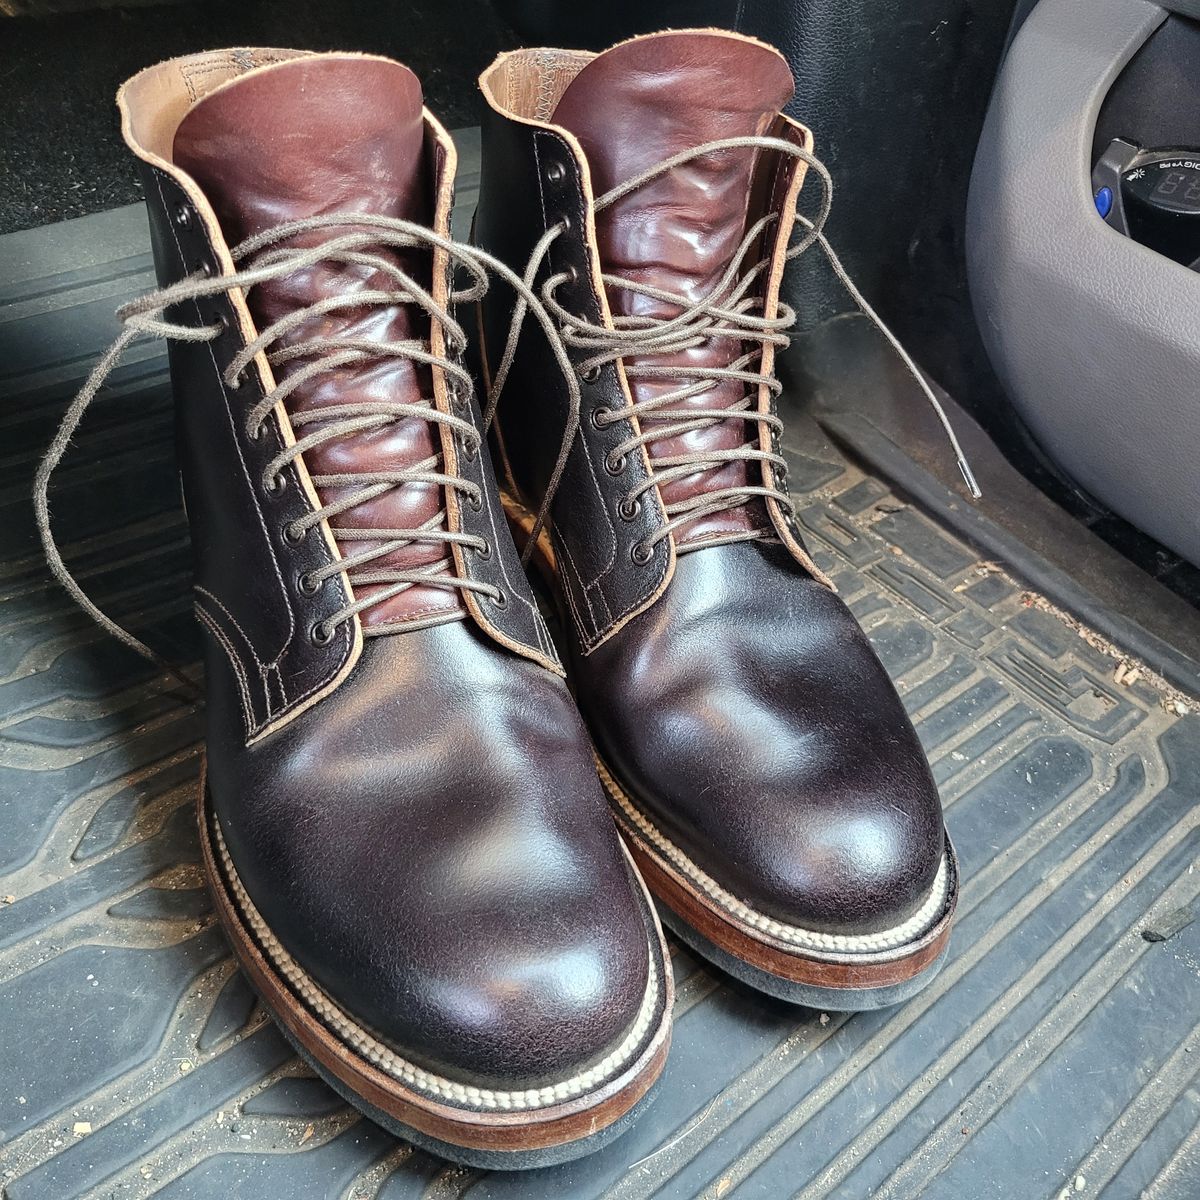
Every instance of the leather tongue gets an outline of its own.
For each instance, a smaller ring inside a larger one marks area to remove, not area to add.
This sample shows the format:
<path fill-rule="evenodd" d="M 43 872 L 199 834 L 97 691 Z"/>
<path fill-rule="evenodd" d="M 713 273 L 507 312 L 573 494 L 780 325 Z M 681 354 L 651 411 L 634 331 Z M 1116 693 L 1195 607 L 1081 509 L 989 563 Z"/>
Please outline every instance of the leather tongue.
<path fill-rule="evenodd" d="M 422 92 L 417 76 L 398 62 L 346 54 L 305 56 L 282 62 L 231 81 L 200 100 L 184 117 L 174 137 L 174 160 L 202 186 L 231 244 L 280 222 L 330 212 L 351 211 L 423 220 L 428 214 L 430 193 L 423 156 Z"/>
<path fill-rule="evenodd" d="M 348 211 L 430 222 L 435 184 L 426 158 L 421 85 L 410 69 L 390 60 L 347 54 L 304 56 L 249 73 L 216 89 L 191 108 L 175 132 L 174 159 L 203 189 L 230 245 L 286 221 Z M 313 476 L 400 470 L 434 456 L 441 449 L 432 425 L 423 419 L 408 418 L 384 428 L 348 436 L 308 450 L 304 459 Z M 399 358 L 384 358 L 318 375 L 294 391 L 285 402 L 291 412 L 364 402 L 418 402 L 431 394 L 427 371 Z M 395 287 L 392 278 L 363 265 L 326 261 L 250 290 L 249 307 L 259 330 L 300 308 L 348 292 Z M 273 349 L 315 337 L 387 341 L 428 337 L 428 319 L 412 305 L 338 309 L 303 322 L 274 344 Z M 338 515 L 333 524 L 342 529 L 415 529 L 442 510 L 441 489 L 430 484 L 407 484 Z M 364 625 L 387 625 L 415 614 L 459 607 L 458 595 L 444 588 L 414 587 L 363 612 Z M 444 549 L 419 542 L 372 561 L 365 570 L 406 569 L 438 561 Z M 402 257 L 402 266 L 422 283 L 429 283 L 429 254 L 413 252 Z M 313 246 L 347 231 L 343 225 L 292 238 L 289 245 Z M 356 539 L 342 544 L 343 555 L 359 554 L 380 544 Z M 323 502 L 329 503 L 347 494 L 343 486 L 318 486 Z M 300 358 L 275 369 L 279 378 L 312 360 Z M 390 249 L 371 247 L 374 254 L 397 261 Z M 364 598 L 379 588 L 363 584 L 355 593 Z"/>
<path fill-rule="evenodd" d="M 554 122 L 576 136 L 585 151 L 596 196 L 676 154 L 714 140 L 767 134 L 793 92 L 792 76 L 783 57 L 764 44 L 717 31 L 683 31 L 654 35 L 619 44 L 591 61 L 569 85 L 555 109 Z M 746 232 L 758 153 L 750 148 L 697 157 L 647 183 L 596 215 L 599 250 L 604 272 L 695 298 L 708 294 L 727 268 Z M 756 430 L 747 422 L 731 419 L 682 436 L 651 442 L 652 458 L 702 449 L 730 449 L 752 441 Z M 665 501 L 677 502 L 705 492 L 746 483 L 752 476 L 743 462 L 703 470 L 662 487 Z M 711 515 L 686 526 L 677 540 L 688 541 L 762 526 L 764 515 L 758 505 Z M 726 366 L 743 353 L 742 345 L 726 339 L 667 356 L 625 362 Z M 665 317 L 677 314 L 678 307 L 612 287 L 608 299 L 614 313 Z M 745 395 L 744 385 L 732 380 L 670 407 L 724 408 Z M 634 400 L 643 400 L 684 385 L 688 380 L 631 380 Z"/>

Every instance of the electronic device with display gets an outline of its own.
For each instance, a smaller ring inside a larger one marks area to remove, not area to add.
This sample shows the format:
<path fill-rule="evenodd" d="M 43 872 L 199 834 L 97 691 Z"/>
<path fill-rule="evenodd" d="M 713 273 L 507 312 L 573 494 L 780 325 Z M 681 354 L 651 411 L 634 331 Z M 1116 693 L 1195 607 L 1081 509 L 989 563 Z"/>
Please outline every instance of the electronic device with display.
<path fill-rule="evenodd" d="M 1145 149 L 1119 138 L 1112 141 L 1096 165 L 1092 175 L 1093 195 L 1098 213 L 1110 226 L 1132 239 L 1185 266 L 1200 271 L 1200 150 L 1179 148 Z"/>

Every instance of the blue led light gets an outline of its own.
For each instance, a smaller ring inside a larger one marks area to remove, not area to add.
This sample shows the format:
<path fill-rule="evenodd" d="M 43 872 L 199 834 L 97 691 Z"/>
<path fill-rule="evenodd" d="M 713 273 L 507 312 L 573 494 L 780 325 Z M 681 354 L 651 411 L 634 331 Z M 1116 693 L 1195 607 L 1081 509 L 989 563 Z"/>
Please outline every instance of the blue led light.
<path fill-rule="evenodd" d="M 1112 208 L 1113 199 L 1112 190 L 1108 187 L 1103 187 L 1095 194 L 1095 203 L 1097 211 L 1102 218 L 1107 218 Z"/>

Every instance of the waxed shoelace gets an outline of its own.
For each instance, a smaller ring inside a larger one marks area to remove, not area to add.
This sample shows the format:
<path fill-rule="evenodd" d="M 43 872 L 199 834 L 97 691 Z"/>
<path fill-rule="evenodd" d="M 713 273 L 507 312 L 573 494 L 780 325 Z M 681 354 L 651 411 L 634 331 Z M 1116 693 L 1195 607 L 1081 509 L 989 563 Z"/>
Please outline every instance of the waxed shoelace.
<path fill-rule="evenodd" d="M 82 589 L 62 559 L 50 524 L 48 485 L 87 409 L 131 343 L 141 336 L 197 343 L 213 341 L 224 333 L 224 322 L 194 326 L 164 320 L 168 307 L 259 285 L 331 260 L 382 273 L 391 287 L 353 289 L 294 310 L 260 332 L 236 354 L 223 373 L 224 386 L 236 391 L 260 351 L 272 366 L 308 360 L 267 392 L 245 417 L 245 434 L 253 441 L 263 436 L 270 413 L 292 392 L 321 373 L 391 357 L 405 359 L 443 373 L 453 406 L 468 412 L 474 382 L 457 359 L 466 345 L 466 335 L 450 311 L 456 304 L 481 299 L 493 273 L 513 287 L 519 298 L 522 322 L 530 312 L 541 325 L 562 372 L 575 413 L 578 409 L 578 382 L 554 323 L 530 287 L 504 264 L 482 250 L 457 243 L 413 222 L 366 214 L 336 213 L 279 224 L 231 249 L 235 272 L 218 276 L 199 273 L 123 305 L 116 311 L 125 328 L 93 369 L 69 408 L 35 475 L 34 500 L 37 524 L 51 572 L 75 602 L 112 636 L 195 690 L 174 666 L 105 614 Z M 503 598 L 494 586 L 454 574 L 448 552 L 453 544 L 490 554 L 487 539 L 444 528 L 445 509 L 415 529 L 350 529 L 333 524 L 341 513 L 408 484 L 432 485 L 455 491 L 476 509 L 483 499 L 478 485 L 446 469 L 439 454 L 398 471 L 364 471 L 311 477 L 315 486 L 350 490 L 286 526 L 284 537 L 296 544 L 324 519 L 337 539 L 381 542 L 302 577 L 300 589 L 314 594 L 326 579 L 345 570 L 352 585 L 376 585 L 379 590 L 344 605 L 314 629 L 317 641 L 329 641 L 337 624 L 418 584 Z M 313 448 L 350 435 L 415 417 L 452 431 L 469 457 L 482 451 L 483 436 L 469 419 L 439 410 L 431 397 L 416 403 L 365 401 L 289 414 L 300 437 L 273 457 L 263 472 L 262 487 L 273 492 L 286 484 L 282 471 Z M 427 340 L 390 341 L 316 336 L 273 351 L 275 342 L 314 316 L 339 310 L 410 305 L 418 306 L 443 332 L 446 354 L 434 355 Z M 469 286 L 452 291 L 445 309 L 397 263 L 370 251 L 381 246 L 442 251 L 471 277 Z M 407 570 L 371 564 L 414 542 L 440 545 L 448 551 L 438 562 Z M 278 244 L 301 234 L 345 230 L 309 249 Z M 486 409 L 493 414 L 512 351 L 502 361 Z"/>
<path fill-rule="evenodd" d="M 738 418 L 777 434 L 783 427 L 777 415 L 758 410 L 758 386 L 777 397 L 783 385 L 760 368 L 766 346 L 785 347 L 796 314 L 781 301 L 775 317 L 761 316 L 762 299 L 751 292 L 771 263 L 766 258 L 744 270 L 741 263 L 779 214 L 768 214 L 752 225 L 715 288 L 698 300 L 603 273 L 604 287 L 639 293 L 679 307 L 673 318 L 614 316 L 612 327 L 590 323 L 560 305 L 554 291 L 572 277 L 567 272 L 552 273 L 535 293 L 534 279 L 553 243 L 569 229 L 564 222 L 549 228 L 533 249 L 522 277 L 478 247 L 462 245 L 413 222 L 367 214 L 337 213 L 280 224 L 232 248 L 233 275 L 196 275 L 132 301 L 116 311 L 126 328 L 96 365 L 66 413 L 35 477 L 34 500 L 38 528 L 51 572 L 77 604 L 112 636 L 193 688 L 191 680 L 96 607 L 65 566 L 52 533 L 48 502 L 49 481 L 86 411 L 130 344 L 140 336 L 201 343 L 222 336 L 223 324 L 188 326 L 163 320 L 166 308 L 270 281 L 329 259 L 384 272 L 396 288 L 353 290 L 295 310 L 259 333 L 231 360 L 223 382 L 235 389 L 258 352 L 274 366 L 299 359 L 311 359 L 265 394 L 246 419 L 246 436 L 257 439 L 270 412 L 295 389 L 322 372 L 386 357 L 404 358 L 444 373 L 452 398 L 472 395 L 472 378 L 457 360 L 467 340 L 455 318 L 396 263 L 371 253 L 370 247 L 441 249 L 471 276 L 470 286 L 452 292 L 449 305 L 479 300 L 487 290 L 489 271 L 510 285 L 517 295 L 508 336 L 483 410 L 484 432 L 493 418 L 528 315 L 535 316 L 566 383 L 568 408 L 557 457 L 523 555 L 527 562 L 550 511 L 581 422 L 579 378 L 590 380 L 605 363 L 620 361 L 628 378 L 674 378 L 684 386 L 642 401 L 592 414 L 597 426 L 628 422 L 632 435 L 610 452 L 608 467 L 618 474 L 627 455 L 654 441 Z M 327 640 L 336 624 L 417 584 L 473 591 L 497 598 L 493 586 L 453 574 L 447 557 L 416 570 L 362 569 L 405 545 L 422 542 L 488 551 L 486 540 L 443 528 L 444 510 L 416 529 L 348 529 L 331 525 L 338 514 L 410 482 L 456 490 L 475 506 L 481 501 L 477 485 L 444 471 L 437 455 L 400 471 L 313 476 L 314 485 L 356 489 L 291 523 L 284 535 L 297 542 L 324 519 L 341 541 L 384 539 L 380 546 L 348 556 L 305 577 L 301 588 L 315 591 L 326 578 L 347 570 L 352 585 L 379 585 L 383 590 L 349 602 L 317 627 Z M 789 260 L 818 244 L 853 301 L 894 349 L 941 422 L 972 497 L 980 491 L 944 409 L 916 365 L 850 278 L 823 232 L 832 202 L 832 179 L 820 159 L 790 142 L 770 137 L 741 137 L 708 142 L 670 157 L 595 199 L 597 213 L 660 175 L 699 156 L 735 149 L 773 149 L 806 163 L 822 182 L 822 200 L 816 217 L 795 216 L 805 234 L 785 252 Z M 737 461 L 768 463 L 762 483 L 723 487 L 666 506 L 667 521 L 634 551 L 646 561 L 657 543 L 687 522 L 764 497 L 793 512 L 783 456 L 746 444 L 651 458 L 651 473 L 621 500 L 621 515 L 633 516 L 643 494 L 687 475 Z M 314 446 L 415 416 L 454 431 L 469 454 L 481 452 L 482 436 L 472 423 L 423 400 L 419 404 L 364 402 L 291 414 L 293 428 L 314 427 L 273 458 L 264 472 L 263 486 L 272 491 L 280 485 L 280 472 Z M 273 343 L 312 316 L 342 308 L 417 304 L 443 331 L 447 355 L 434 355 L 426 342 L 313 337 L 272 352 Z M 680 352 L 716 338 L 758 344 L 724 367 L 660 366 L 624 360 Z M 729 379 L 747 385 L 743 400 L 717 410 L 670 408 Z M 279 245 L 297 235 L 334 228 L 348 231 L 309 249 Z M 657 419 L 652 431 L 638 431 L 642 416 Z M 587 356 L 572 366 L 569 347 Z"/>
<path fill-rule="evenodd" d="M 778 380 L 760 368 L 766 346 L 785 347 L 796 313 L 780 300 L 776 317 L 765 317 L 758 284 L 772 263 L 766 258 L 744 269 L 743 262 L 780 216 L 769 213 L 751 225 L 719 281 L 698 301 L 662 288 L 603 272 L 601 281 L 610 294 L 619 290 L 656 299 L 679 310 L 673 317 L 613 316 L 611 325 L 591 323 L 566 309 L 555 297 L 556 288 L 574 279 L 571 272 L 555 272 L 544 281 L 540 292 L 546 308 L 556 317 L 562 342 L 586 355 L 574 368 L 584 380 L 592 380 L 603 365 L 620 361 L 627 379 L 672 379 L 683 386 L 614 410 L 600 408 L 591 417 L 599 428 L 626 422 L 631 435 L 610 451 L 605 465 L 612 474 L 619 474 L 628 455 L 650 443 L 738 419 L 777 435 L 783 426 L 776 414 L 759 410 L 758 388 L 764 385 L 773 398 L 783 390 Z M 593 202 L 597 213 L 661 175 L 698 157 L 730 150 L 753 149 L 779 151 L 807 164 L 822 182 L 822 199 L 815 218 L 795 214 L 804 235 L 785 252 L 790 261 L 817 244 L 854 302 L 896 352 L 940 420 L 972 498 L 980 498 L 978 485 L 943 407 L 914 362 L 855 285 L 823 233 L 832 203 L 833 184 L 829 172 L 816 156 L 790 142 L 773 137 L 753 136 L 711 141 L 672 156 L 606 192 Z M 623 497 L 620 514 L 631 519 L 645 493 L 692 474 L 735 462 L 760 462 L 775 469 L 763 472 L 764 483 L 722 487 L 664 506 L 668 520 L 634 551 L 637 558 L 648 559 L 655 544 L 699 517 L 742 506 L 756 497 L 770 498 L 792 513 L 795 505 L 782 485 L 788 467 L 783 456 L 748 443 L 728 449 L 702 448 L 650 459 L 650 473 Z M 751 348 L 725 366 L 655 365 L 632 360 L 699 348 L 714 338 L 752 344 Z M 673 406 L 731 379 L 747 385 L 744 397 L 734 404 L 706 410 Z M 545 255 L 568 227 L 560 222 L 536 245 L 524 279 L 531 284 Z M 559 477 L 576 430 L 570 429 L 555 476 Z M 537 528 L 544 522 L 554 495 L 548 491 L 539 514 Z M 654 418 L 651 428 L 643 428 L 642 418 Z"/>

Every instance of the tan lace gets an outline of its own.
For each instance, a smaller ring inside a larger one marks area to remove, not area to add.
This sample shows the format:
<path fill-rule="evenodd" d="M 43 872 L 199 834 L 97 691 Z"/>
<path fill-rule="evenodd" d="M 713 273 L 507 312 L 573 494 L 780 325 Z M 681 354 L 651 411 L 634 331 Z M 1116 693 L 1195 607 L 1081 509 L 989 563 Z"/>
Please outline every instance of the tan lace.
<path fill-rule="evenodd" d="M 52 532 L 48 502 L 49 481 L 87 409 L 130 344 L 141 335 L 194 343 L 212 341 L 223 334 L 224 322 L 191 327 L 162 319 L 169 306 L 257 286 L 330 259 L 382 273 L 391 287 L 347 291 L 296 310 L 267 327 L 234 356 L 223 376 L 228 389 L 239 388 L 253 359 L 262 351 L 272 366 L 308 360 L 263 396 L 246 415 L 245 436 L 258 441 L 275 406 L 318 374 L 388 357 L 408 359 L 443 374 L 454 407 L 468 413 L 473 380 L 460 361 L 467 337 L 450 310 L 459 303 L 480 299 L 487 289 L 489 272 L 506 281 L 518 294 L 522 320 L 531 312 L 546 333 L 578 412 L 578 383 L 554 324 L 532 289 L 503 263 L 481 250 L 449 240 L 422 226 L 404 220 L 354 213 L 337 213 L 280 224 L 235 246 L 230 254 L 238 270 L 223 276 L 195 275 L 123 305 L 116 313 L 126 328 L 97 363 L 68 410 L 37 472 L 33 491 L 37 521 L 50 570 L 79 606 L 112 636 L 191 686 L 169 663 L 109 617 L 84 592 L 63 561 Z M 284 536 L 295 544 L 326 519 L 335 538 L 381 543 L 311 572 L 300 580 L 301 590 L 314 594 L 327 579 L 345 570 L 353 586 L 375 585 L 379 589 L 366 598 L 352 599 L 316 627 L 314 638 L 328 642 L 337 623 L 416 585 L 477 592 L 501 602 L 505 597 L 492 585 L 455 574 L 449 550 L 456 543 L 486 556 L 491 547 L 485 538 L 444 529 L 444 509 L 416 529 L 355 529 L 333 524 L 342 513 L 407 484 L 432 484 L 457 493 L 475 509 L 483 502 L 479 486 L 445 470 L 440 454 L 401 470 L 312 476 L 316 487 L 350 488 L 343 496 L 293 521 Z M 481 451 L 483 435 L 468 418 L 440 411 L 431 397 L 413 403 L 366 401 L 290 414 L 299 437 L 271 459 L 264 471 L 262 485 L 273 492 L 286 485 L 285 469 L 313 448 L 343 437 L 416 417 L 453 432 L 468 459 Z M 428 340 L 381 341 L 343 337 L 313 337 L 273 350 L 281 338 L 314 316 L 338 310 L 417 305 L 444 332 L 445 355 L 433 354 Z M 371 251 L 384 246 L 441 250 L 470 276 L 469 285 L 452 292 L 444 308 L 397 263 Z M 448 552 L 439 561 L 412 570 L 370 565 L 400 548 L 417 543 L 439 544 Z M 346 230 L 308 249 L 280 244 L 299 235 L 333 229 Z M 486 410 L 494 412 L 512 353 L 501 364 Z"/>
<path fill-rule="evenodd" d="M 337 213 L 280 224 L 233 248 L 234 274 L 210 276 L 200 273 L 123 305 L 116 313 L 126 328 L 96 364 L 69 408 L 35 476 L 34 501 L 38 527 L 51 571 L 75 602 L 112 636 L 195 689 L 189 679 L 95 606 L 66 567 L 53 536 L 48 505 L 49 481 L 86 411 L 130 344 L 140 335 L 189 342 L 209 342 L 223 334 L 223 324 L 187 326 L 162 319 L 169 306 L 254 287 L 329 259 L 382 272 L 394 288 L 350 291 L 295 310 L 258 333 L 229 363 L 224 382 L 235 389 L 260 351 L 273 366 L 309 359 L 262 397 L 245 419 L 247 437 L 260 438 L 270 412 L 294 390 L 320 373 L 387 357 L 403 358 L 442 373 L 454 405 L 467 412 L 474 383 L 459 360 L 467 338 L 450 311 L 456 304 L 481 299 L 493 273 L 517 294 L 509 334 L 484 407 L 483 434 L 466 418 L 439 411 L 430 397 L 415 403 L 367 401 L 291 414 L 291 424 L 302 435 L 273 458 L 264 471 L 263 486 L 273 491 L 287 482 L 282 472 L 314 446 L 415 416 L 452 431 L 469 457 L 480 452 L 529 314 L 538 322 L 565 381 L 568 409 L 559 451 L 523 557 L 526 562 L 549 513 L 580 425 L 579 377 L 590 380 L 605 363 L 620 361 L 628 378 L 678 378 L 683 386 L 617 410 L 597 410 L 591 418 L 600 427 L 626 421 L 632 433 L 609 454 L 608 469 L 619 474 L 629 455 L 648 443 L 737 418 L 777 435 L 783 424 L 774 413 L 758 411 L 758 387 L 777 397 L 782 385 L 761 367 L 766 346 L 784 347 L 796 314 L 780 301 L 776 317 L 765 317 L 758 283 L 771 262 L 767 258 L 743 270 L 743 261 L 780 214 L 768 214 L 751 226 L 720 281 L 700 300 L 609 274 L 601 275 L 603 286 L 649 296 L 679 308 L 670 319 L 618 315 L 610 326 L 590 323 L 559 304 L 554 291 L 572 276 L 567 272 L 552 273 L 535 293 L 533 283 L 551 245 L 569 229 L 565 221 L 549 229 L 534 247 L 522 277 L 480 248 L 459 244 L 413 222 L 365 214 Z M 337 623 L 418 584 L 503 598 L 492 585 L 454 574 L 450 549 L 455 543 L 486 555 L 487 539 L 444 529 L 444 509 L 417 529 L 354 529 L 332 524 L 343 513 L 406 483 L 429 484 L 456 492 L 475 508 L 483 501 L 478 485 L 445 470 L 439 454 L 402 470 L 313 476 L 314 485 L 352 490 L 289 524 L 284 536 L 297 543 L 323 520 L 340 541 L 381 542 L 303 577 L 301 588 L 314 593 L 328 577 L 346 571 L 352 585 L 380 587 L 371 596 L 352 600 L 318 625 L 318 640 L 329 640 Z M 709 142 L 671 157 L 596 198 L 596 212 L 686 161 L 725 150 L 755 148 L 782 152 L 807 164 L 822 182 L 822 200 L 815 219 L 795 214 L 805 235 L 785 252 L 789 260 L 818 244 L 855 303 L 893 347 L 937 414 L 973 498 L 981 494 L 944 410 L 912 359 L 855 286 L 823 233 L 832 200 L 832 179 L 823 164 L 807 151 L 777 137 L 745 137 Z M 763 482 L 722 488 L 666 505 L 667 521 L 634 550 L 644 562 L 657 544 L 686 522 L 766 496 L 792 512 L 795 506 L 783 486 L 787 462 L 777 453 L 746 445 L 653 458 L 651 473 L 622 498 L 621 513 L 632 517 L 643 494 L 694 472 L 737 461 L 764 463 Z M 434 355 L 427 340 L 381 341 L 343 337 L 310 338 L 276 350 L 271 346 L 311 317 L 343 308 L 416 304 L 443 332 L 446 354 Z M 443 307 L 398 264 L 370 251 L 381 246 L 441 250 L 471 278 Z M 659 366 L 625 359 L 677 353 L 719 337 L 753 345 L 725 367 Z M 376 560 L 417 542 L 441 545 L 448 552 L 436 562 L 416 569 L 370 568 Z M 732 378 L 747 385 L 743 399 L 727 408 L 703 410 L 670 407 Z M 308 249 L 279 244 L 304 233 L 346 230 Z M 635 433 L 644 417 L 656 418 L 654 430 Z M 567 347 L 586 355 L 572 366 Z"/>
<path fill-rule="evenodd" d="M 593 380 L 604 364 L 620 361 L 627 379 L 670 379 L 682 382 L 679 388 L 615 409 L 599 408 L 590 417 L 599 428 L 626 422 L 632 434 L 609 452 L 605 466 L 619 475 L 629 454 L 652 442 L 738 419 L 776 436 L 784 425 L 775 413 L 758 411 L 758 389 L 764 385 L 773 398 L 782 392 L 782 384 L 761 368 L 766 346 L 785 347 L 796 313 L 781 300 L 776 317 L 763 316 L 762 277 L 772 264 L 769 257 L 744 268 L 745 260 L 781 216 L 769 213 L 751 225 L 723 275 L 706 295 L 696 301 L 674 292 L 607 273 L 600 275 L 604 287 L 650 297 L 679 309 L 672 317 L 614 316 L 611 325 L 592 323 L 566 309 L 555 297 L 556 288 L 574 279 L 570 270 L 549 275 L 540 291 L 546 308 L 556 317 L 562 342 L 585 355 L 574 368 L 584 380 Z M 656 178 L 697 157 L 738 149 L 762 149 L 786 154 L 807 164 L 822 182 L 822 200 L 814 219 L 795 214 L 805 234 L 785 252 L 791 260 L 816 243 L 855 303 L 895 350 L 940 420 L 972 497 L 980 498 L 979 488 L 943 407 L 909 355 L 853 283 L 823 232 L 831 207 L 833 184 L 828 170 L 814 155 L 790 142 L 772 137 L 737 137 L 709 142 L 675 155 L 638 174 L 594 200 L 597 213 Z M 626 493 L 619 506 L 623 516 L 634 516 L 643 494 L 694 473 L 734 462 L 764 463 L 763 484 L 744 484 L 708 491 L 664 506 L 668 520 L 634 551 L 647 560 L 654 546 L 684 524 L 705 515 L 739 507 L 758 497 L 769 498 L 793 513 L 795 505 L 783 485 L 788 465 L 780 454 L 747 443 L 730 449 L 704 448 L 652 458 L 650 474 Z M 751 347 L 726 366 L 655 365 L 638 360 L 690 350 L 717 338 L 740 342 Z M 730 379 L 747 385 L 744 397 L 730 406 L 705 410 L 673 407 Z M 552 228 L 534 249 L 524 280 L 531 284 L 544 257 L 569 226 L 564 222 Z M 572 410 L 552 485 L 556 485 L 578 427 L 578 411 Z M 554 494 L 549 487 L 538 516 L 538 529 L 545 520 Z M 636 432 L 650 416 L 654 427 Z M 511 360 L 512 337 L 505 358 Z"/>

